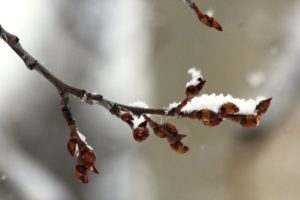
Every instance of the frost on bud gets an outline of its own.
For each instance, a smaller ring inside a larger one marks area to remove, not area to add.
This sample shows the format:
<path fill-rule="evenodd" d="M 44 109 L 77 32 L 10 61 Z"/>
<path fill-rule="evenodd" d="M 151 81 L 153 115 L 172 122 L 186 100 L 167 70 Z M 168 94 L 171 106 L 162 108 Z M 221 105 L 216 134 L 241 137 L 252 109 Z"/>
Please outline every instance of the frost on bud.
<path fill-rule="evenodd" d="M 225 116 L 231 115 L 235 113 L 239 112 L 239 108 L 234 104 L 229 102 L 224 104 L 223 104 L 220 109 L 219 112 L 219 114 L 223 117 L 227 117 Z"/>
<path fill-rule="evenodd" d="M 202 75 L 200 70 L 196 70 L 195 68 L 190 68 L 188 71 L 188 75 L 189 73 L 192 77 L 192 78 L 186 85 L 186 91 L 185 93 L 187 98 L 190 100 L 194 97 L 197 96 L 203 87 L 206 81 L 204 80 L 203 79 Z"/>
<path fill-rule="evenodd" d="M 218 116 L 218 114 L 210 110 L 206 109 L 202 109 L 199 114 L 200 120 L 202 120 L 203 124 L 207 126 L 215 126 L 221 123 L 222 122 L 222 118 Z"/>
<path fill-rule="evenodd" d="M 203 78 L 198 78 L 197 81 L 198 79 L 198 83 L 195 85 L 191 85 L 186 88 L 186 92 L 185 93 L 188 99 L 192 99 L 193 97 L 197 96 L 202 89 L 206 81 L 204 80 L 201 79 Z"/>
<path fill-rule="evenodd" d="M 260 115 L 265 114 L 268 109 L 271 103 L 272 98 L 270 98 L 265 100 L 264 100 L 260 102 L 259 103 L 256 108 L 257 114 Z"/>

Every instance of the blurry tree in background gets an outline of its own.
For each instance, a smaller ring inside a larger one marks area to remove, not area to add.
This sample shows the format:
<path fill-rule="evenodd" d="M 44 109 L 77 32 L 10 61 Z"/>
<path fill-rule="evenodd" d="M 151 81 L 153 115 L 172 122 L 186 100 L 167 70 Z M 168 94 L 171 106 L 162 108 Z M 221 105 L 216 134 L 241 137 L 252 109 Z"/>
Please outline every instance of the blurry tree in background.
<path fill-rule="evenodd" d="M 300 44 L 299 14 L 300 6 L 298 1 L 253 1 L 246 3 L 242 1 L 196 1 L 203 10 L 212 10 L 223 26 L 225 32 L 221 33 L 200 25 L 191 12 L 181 1 L 112 0 L 62 1 L 12 0 L 0 2 L 0 21 L 3 26 L 20 37 L 22 44 L 42 63 L 61 78 L 70 84 L 97 91 L 114 100 L 124 103 L 143 100 L 154 107 L 161 107 L 173 100 L 179 100 L 187 77 L 182 75 L 192 66 L 200 67 L 208 81 L 203 93 L 230 93 L 236 96 L 254 97 L 261 95 L 274 97 L 273 105 L 259 128 L 246 131 L 231 123 L 225 123 L 212 129 L 194 121 L 180 120 L 175 122 L 182 131 L 190 134 L 187 140 L 192 150 L 184 156 L 175 155 L 161 140 L 152 139 L 140 146 L 134 142 L 127 126 L 104 112 L 102 108 L 87 106 L 73 99 L 71 107 L 78 123 L 97 153 L 97 165 L 100 169 L 100 176 L 93 177 L 89 185 L 82 185 L 72 176 L 74 160 L 70 158 L 66 150 L 68 130 L 61 117 L 56 90 L 37 74 L 28 72 L 19 58 L 2 42 L 0 46 L 0 85 L 2 96 L 0 100 L 0 199 L 108 199 L 122 200 L 129 199 L 157 200 L 170 199 L 208 199 L 237 200 L 295 199 L 299 197 L 300 176 L 298 152 L 299 128 L 299 62 Z"/>

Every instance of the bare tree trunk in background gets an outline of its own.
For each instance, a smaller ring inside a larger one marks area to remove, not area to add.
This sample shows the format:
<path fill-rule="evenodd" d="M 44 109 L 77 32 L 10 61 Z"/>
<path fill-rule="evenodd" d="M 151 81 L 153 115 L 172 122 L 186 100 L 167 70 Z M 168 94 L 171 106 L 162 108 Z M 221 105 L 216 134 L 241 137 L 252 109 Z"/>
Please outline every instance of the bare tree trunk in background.
<path fill-rule="evenodd" d="M 124 200 L 129 199 L 140 199 L 146 194 L 149 199 L 155 198 L 155 192 L 147 190 L 151 184 L 151 170 L 148 169 L 146 159 L 142 159 L 138 151 L 139 147 L 133 140 L 129 128 L 110 116 L 106 115 L 103 111 L 80 105 L 75 100 L 71 101 L 75 117 L 97 152 L 97 165 L 99 166 L 101 175 L 93 178 L 89 187 L 84 187 L 75 180 L 73 173 L 73 159 L 68 158 L 66 146 L 69 132 L 60 115 L 59 100 L 55 91 L 45 81 L 38 77 L 29 82 L 33 75 L 29 75 L 28 82 L 21 87 L 31 92 L 24 94 L 21 104 L 23 109 L 17 109 L 19 104 L 15 106 L 15 102 L 5 102 L 6 108 L 14 107 L 14 110 L 6 110 L 4 106 L 0 110 L 7 115 L 2 127 L 4 138 L 10 135 L 12 142 L 8 140 L 1 140 L 12 146 L 11 158 L 18 157 L 19 153 L 23 155 L 19 161 L 20 168 L 25 164 L 28 157 L 28 164 L 32 163 L 33 169 L 43 166 L 45 170 L 39 169 L 40 174 L 44 173 L 45 179 L 40 180 L 40 186 L 31 185 L 34 181 L 23 180 L 20 174 L 29 172 L 9 172 L 5 160 L 1 161 L 0 171 L 6 174 L 6 183 L 13 179 L 17 182 L 28 181 L 27 193 L 21 190 L 26 186 L 19 184 L 14 184 L 15 188 L 10 188 L 11 192 L 20 191 L 20 195 L 30 199 L 44 199 L 33 196 L 33 191 L 40 191 L 44 182 L 53 183 L 45 177 L 56 177 L 58 182 L 66 187 L 65 194 L 58 190 L 56 194 L 53 187 L 53 196 L 49 195 L 49 199 L 74 199 L 92 198 Z M 37 8 L 42 14 L 45 7 L 49 13 L 46 18 L 34 24 L 34 33 L 39 35 L 40 40 L 34 42 L 37 48 L 39 59 L 62 78 L 73 85 L 80 85 L 91 90 L 100 91 L 108 97 L 115 97 L 122 102 L 127 103 L 139 100 L 151 100 L 151 72 L 148 68 L 148 59 L 151 47 L 150 40 L 151 31 L 148 23 L 149 11 L 146 1 L 132 0 L 124 2 L 120 0 L 108 1 L 49 1 L 47 6 Z M 68 190 L 72 195 L 68 198 Z M 34 12 L 24 6 L 29 12 Z M 38 34 L 42 28 L 42 35 Z M 24 77 L 22 73 L 20 80 Z M 35 16 L 38 20 L 40 16 Z M 20 66 L 16 66 L 18 71 Z M 5 154 L 5 148 L 2 153 Z"/>

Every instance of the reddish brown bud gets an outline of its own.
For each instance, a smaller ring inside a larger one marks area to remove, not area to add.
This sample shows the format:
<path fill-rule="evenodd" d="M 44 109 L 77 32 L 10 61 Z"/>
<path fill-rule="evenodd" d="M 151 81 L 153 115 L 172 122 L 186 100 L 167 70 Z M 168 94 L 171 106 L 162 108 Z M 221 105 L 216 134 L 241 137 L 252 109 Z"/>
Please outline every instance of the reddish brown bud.
<path fill-rule="evenodd" d="M 127 113 L 125 113 L 121 115 L 121 119 L 126 122 L 132 121 L 134 119 L 132 115 L 131 114 L 126 112 Z"/>
<path fill-rule="evenodd" d="M 88 169 L 92 166 L 94 165 L 96 158 L 94 151 L 87 147 L 86 147 L 81 151 L 80 151 L 78 159 L 78 163 L 79 163 L 83 165 Z"/>
<path fill-rule="evenodd" d="M 178 130 L 175 125 L 174 125 L 170 123 L 165 123 L 161 125 L 163 129 L 164 128 L 167 132 L 172 133 L 173 133 L 177 134 L 178 132 Z"/>
<path fill-rule="evenodd" d="M 143 116 L 147 122 L 148 122 L 150 126 L 153 130 L 156 136 L 157 136 L 161 138 L 167 137 L 166 136 L 165 131 L 161 126 L 146 115 L 143 115 Z"/>
<path fill-rule="evenodd" d="M 214 117 L 210 119 L 209 124 L 205 124 L 208 126 L 216 126 L 220 124 L 223 120 L 222 118 L 218 117 Z"/>
<path fill-rule="evenodd" d="M 220 31 L 223 31 L 221 26 L 219 22 L 212 17 L 210 17 L 207 15 L 202 13 L 198 8 L 195 3 L 192 3 L 190 6 L 195 12 L 197 15 L 199 20 L 205 25 L 209 27 L 212 27 Z"/>
<path fill-rule="evenodd" d="M 140 142 L 141 142 L 147 139 L 149 135 L 149 131 L 148 128 L 140 127 L 139 127 L 133 130 L 133 136 L 135 140 L 135 141 Z"/>
<path fill-rule="evenodd" d="M 158 136 L 160 138 L 165 138 L 166 136 L 166 132 L 162 127 L 158 126 L 158 127 L 153 128 L 153 130 L 156 136 Z"/>
<path fill-rule="evenodd" d="M 210 110 L 206 109 L 202 109 L 199 114 L 199 116 L 202 121 L 204 125 L 209 126 L 215 126 L 221 123 L 222 122 L 222 118 L 218 117 L 217 113 L 214 112 Z"/>
<path fill-rule="evenodd" d="M 144 122 L 140 123 L 138 127 L 145 128 L 146 128 L 147 124 L 147 121 L 142 121 Z"/>
<path fill-rule="evenodd" d="M 212 27 L 220 31 L 223 31 L 221 26 L 219 22 L 212 17 L 209 16 L 205 14 L 206 15 L 201 14 L 203 15 L 198 15 L 199 20 L 204 24 L 209 27 Z"/>
<path fill-rule="evenodd" d="M 186 88 L 186 92 L 185 93 L 188 99 L 192 99 L 193 97 L 197 96 L 203 87 L 206 82 L 207 81 L 203 80 L 200 76 L 197 80 L 199 81 L 197 85 L 191 85 Z"/>
<path fill-rule="evenodd" d="M 177 143 L 170 144 L 171 148 L 177 152 L 178 153 L 182 154 L 186 153 L 189 149 L 188 147 L 180 142 L 175 142 Z"/>
<path fill-rule="evenodd" d="M 223 104 L 220 109 L 219 113 L 222 117 L 226 117 L 227 115 L 231 115 L 238 112 L 239 110 L 239 108 L 234 104 L 230 102 Z"/>
<path fill-rule="evenodd" d="M 242 121 L 243 117 L 243 115 L 230 115 L 226 116 L 226 118 L 238 123 L 240 123 Z"/>
<path fill-rule="evenodd" d="M 258 115 L 244 115 L 240 123 L 243 127 L 250 128 L 251 128 L 255 127 L 259 125 L 260 119 Z"/>
<path fill-rule="evenodd" d="M 270 98 L 265 100 L 264 100 L 259 103 L 256 108 L 257 112 L 258 115 L 262 115 L 262 114 L 266 113 L 266 112 L 268 109 L 271 103 L 272 98 Z"/>
<path fill-rule="evenodd" d="M 88 183 L 89 179 L 88 180 L 87 170 L 84 166 L 80 165 L 76 165 L 75 170 L 75 176 L 79 179 L 84 183 Z"/>
<path fill-rule="evenodd" d="M 74 156 L 76 151 L 77 141 L 75 138 L 70 138 L 67 145 L 68 150 L 72 157 L 73 156 Z"/>

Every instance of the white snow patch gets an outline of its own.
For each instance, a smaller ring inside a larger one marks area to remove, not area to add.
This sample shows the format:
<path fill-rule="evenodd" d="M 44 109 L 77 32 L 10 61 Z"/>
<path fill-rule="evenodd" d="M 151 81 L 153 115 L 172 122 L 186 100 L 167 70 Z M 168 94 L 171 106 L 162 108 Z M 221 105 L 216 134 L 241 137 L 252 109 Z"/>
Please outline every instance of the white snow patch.
<path fill-rule="evenodd" d="M 82 141 L 86 142 L 86 138 L 83 134 L 78 131 L 77 132 L 79 137 Z"/>
<path fill-rule="evenodd" d="M 133 119 L 134 118 L 132 122 L 133 122 L 133 129 L 137 128 L 139 125 L 145 121 L 144 117 L 142 116 L 139 117 L 135 115 L 133 115 Z M 148 108 L 150 107 L 144 102 L 142 101 L 136 101 L 138 102 L 129 103 L 128 105 L 133 107 Z M 149 116 L 148 114 L 147 116 Z"/>
<path fill-rule="evenodd" d="M 202 95 L 194 98 L 183 107 L 181 111 L 183 112 L 187 112 L 188 113 L 196 110 L 198 111 L 204 109 L 208 109 L 217 113 L 222 105 L 229 102 L 234 103 L 239 108 L 239 112 L 235 114 L 244 114 L 246 115 L 251 114 L 255 114 L 255 109 L 257 105 L 260 101 L 267 99 L 263 97 L 258 97 L 254 100 L 255 99 L 247 99 L 249 100 L 234 98 L 230 95 L 228 95 L 224 96 L 223 94 L 215 95 L 217 94 L 206 95 L 208 94 L 204 94 Z"/>
<path fill-rule="evenodd" d="M 205 14 L 210 17 L 213 17 L 214 15 L 214 10 L 212 9 L 210 9 L 206 11 Z"/>
<path fill-rule="evenodd" d="M 166 112 L 167 113 L 174 108 L 175 108 L 181 103 L 179 102 L 172 102 L 174 103 L 170 103 L 168 107 L 165 108 Z"/>
<path fill-rule="evenodd" d="M 198 78 L 202 78 L 201 79 L 203 78 L 200 70 L 197 70 L 197 69 L 193 67 L 194 68 L 190 68 L 188 71 L 188 74 L 190 74 L 192 78 L 189 82 L 186 83 L 186 87 L 188 87 L 192 85 L 197 85 L 199 83 Z"/>
<path fill-rule="evenodd" d="M 134 107 L 149 108 L 149 106 L 143 101 L 135 101 L 137 102 L 130 103 L 127 105 Z"/>

